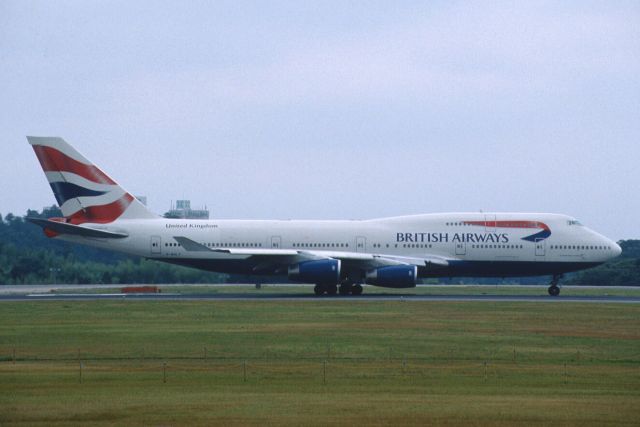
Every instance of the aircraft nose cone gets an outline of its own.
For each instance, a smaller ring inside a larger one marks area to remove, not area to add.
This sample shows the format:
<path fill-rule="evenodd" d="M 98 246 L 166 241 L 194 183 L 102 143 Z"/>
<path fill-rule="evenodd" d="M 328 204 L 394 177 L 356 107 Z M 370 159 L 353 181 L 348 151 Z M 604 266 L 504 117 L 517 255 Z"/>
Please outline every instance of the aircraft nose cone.
<path fill-rule="evenodd" d="M 617 257 L 618 256 L 622 253 L 622 249 L 617 243 L 613 243 L 612 245 L 613 257 Z"/>

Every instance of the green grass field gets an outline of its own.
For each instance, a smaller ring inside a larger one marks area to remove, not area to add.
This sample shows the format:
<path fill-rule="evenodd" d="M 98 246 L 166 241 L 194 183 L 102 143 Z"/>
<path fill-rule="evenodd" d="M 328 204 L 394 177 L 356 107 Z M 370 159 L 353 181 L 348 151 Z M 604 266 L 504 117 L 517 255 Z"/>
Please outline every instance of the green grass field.
<path fill-rule="evenodd" d="M 499 302 L 335 301 L 330 300 L 294 302 L 254 301 L 139 301 L 5 302 L 0 305 L 0 425 L 203 425 L 360 424 L 383 425 L 638 425 L 640 421 L 640 306 L 633 304 L 548 304 Z"/>

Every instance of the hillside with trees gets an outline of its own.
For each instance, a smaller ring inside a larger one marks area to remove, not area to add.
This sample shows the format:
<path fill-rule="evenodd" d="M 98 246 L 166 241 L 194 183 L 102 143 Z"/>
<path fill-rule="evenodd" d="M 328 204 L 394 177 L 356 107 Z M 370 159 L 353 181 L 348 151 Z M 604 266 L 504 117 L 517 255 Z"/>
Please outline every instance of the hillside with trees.
<path fill-rule="evenodd" d="M 44 284 L 53 283 L 76 284 L 135 284 L 139 283 L 152 284 L 181 283 L 220 283 L 226 281 L 227 275 L 207 272 L 102 250 L 47 238 L 39 227 L 25 221 L 23 217 L 7 214 L 3 219 L 0 214 L 0 284 Z M 40 212 L 29 210 L 26 216 L 48 218 L 62 215 L 57 207 L 53 206 Z"/>
<path fill-rule="evenodd" d="M 571 285 L 592 285 L 625 286 L 640 285 L 640 240 L 623 240 L 618 242 L 622 249 L 622 254 L 617 258 L 604 264 L 594 268 L 575 273 L 566 279 L 562 284 Z"/>

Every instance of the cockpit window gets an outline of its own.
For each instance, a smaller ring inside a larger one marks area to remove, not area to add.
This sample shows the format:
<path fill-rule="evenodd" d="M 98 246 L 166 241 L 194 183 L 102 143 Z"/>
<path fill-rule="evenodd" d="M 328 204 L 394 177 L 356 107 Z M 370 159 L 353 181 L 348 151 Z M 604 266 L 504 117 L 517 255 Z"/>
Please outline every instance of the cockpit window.
<path fill-rule="evenodd" d="M 568 220 L 567 223 L 570 226 L 582 226 L 581 222 L 577 220 L 573 219 L 572 220 Z"/>

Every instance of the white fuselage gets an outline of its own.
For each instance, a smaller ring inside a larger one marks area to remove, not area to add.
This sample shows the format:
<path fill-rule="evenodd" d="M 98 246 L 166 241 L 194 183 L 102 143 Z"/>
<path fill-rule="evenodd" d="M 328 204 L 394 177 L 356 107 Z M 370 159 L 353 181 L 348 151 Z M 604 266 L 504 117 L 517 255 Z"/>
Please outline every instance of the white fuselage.
<path fill-rule="evenodd" d="M 211 251 L 187 251 L 173 237 L 185 237 L 211 249 L 229 248 L 250 250 L 254 252 L 264 249 L 292 249 L 330 257 L 342 253 L 358 253 L 410 258 L 441 257 L 449 262 L 449 267 L 435 270 L 421 269 L 420 276 L 515 276 L 545 274 L 559 274 L 593 266 L 619 255 L 621 249 L 615 242 L 581 225 L 571 217 L 555 214 L 500 213 L 449 213 L 416 215 L 367 220 L 194 220 L 172 219 L 119 220 L 107 225 L 92 227 L 127 233 L 129 237 L 121 239 L 98 239 L 74 236 L 61 236 L 67 240 L 154 259 L 188 265 L 213 271 L 250 274 L 257 270 L 249 255 Z M 543 225 L 550 231 L 539 238 L 531 237 L 544 230 Z"/>
<path fill-rule="evenodd" d="M 505 276 L 553 275 L 550 295 L 558 295 L 557 281 L 562 273 L 584 269 L 604 262 L 620 254 L 621 250 L 617 244 L 581 225 L 578 221 L 565 215 L 518 213 L 465 213 L 431 214 L 353 221 L 182 220 L 159 218 L 130 193 L 60 137 L 42 137 L 30 136 L 26 138 L 33 148 L 61 210 L 62 217 L 45 219 L 33 217 L 26 219 L 42 228 L 47 236 L 211 271 L 257 275 L 285 275 L 292 280 L 315 284 L 315 295 L 336 295 L 338 283 L 342 295 L 359 295 L 362 291 L 361 283 L 397 288 L 415 286 L 419 277 L 450 276 Z"/>

